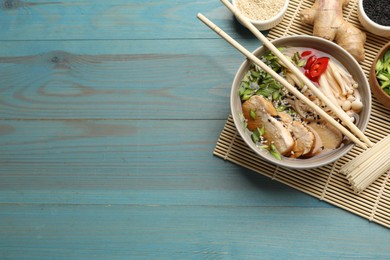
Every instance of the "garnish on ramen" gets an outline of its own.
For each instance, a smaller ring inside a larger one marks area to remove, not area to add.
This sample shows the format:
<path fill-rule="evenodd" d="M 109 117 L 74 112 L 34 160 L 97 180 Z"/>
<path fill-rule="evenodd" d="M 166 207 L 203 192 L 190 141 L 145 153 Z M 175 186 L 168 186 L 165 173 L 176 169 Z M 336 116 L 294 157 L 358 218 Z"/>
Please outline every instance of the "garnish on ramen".
<path fill-rule="evenodd" d="M 242 80 L 239 89 L 239 94 L 242 104 L 244 126 L 250 130 L 253 142 L 260 148 L 267 149 L 277 160 L 283 157 L 298 158 L 309 158 L 338 148 L 347 140 L 339 130 L 322 118 L 311 108 L 291 94 L 278 82 L 266 72 L 256 65 L 252 64 Z M 328 54 L 309 48 L 286 47 L 278 49 L 290 60 L 301 69 L 304 74 L 330 99 L 332 103 L 345 111 L 354 123 L 359 119 L 358 115 L 363 107 L 357 83 L 346 69 L 332 57 Z M 297 77 L 275 56 L 270 52 L 266 52 L 260 59 L 294 86 L 303 94 L 329 114 L 338 120 L 320 99 L 315 96 L 309 88 Z"/>

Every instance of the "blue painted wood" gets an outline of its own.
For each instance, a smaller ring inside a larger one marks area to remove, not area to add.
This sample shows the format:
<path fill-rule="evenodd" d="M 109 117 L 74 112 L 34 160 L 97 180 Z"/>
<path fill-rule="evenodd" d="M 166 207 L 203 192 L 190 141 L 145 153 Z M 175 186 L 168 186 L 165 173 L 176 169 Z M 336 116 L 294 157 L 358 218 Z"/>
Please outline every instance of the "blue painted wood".
<path fill-rule="evenodd" d="M 196 12 L 202 12 L 253 51 L 260 43 L 237 23 L 219 1 L 86 1 L 0 0 L 0 259 L 186 259 L 190 258 L 265 259 L 390 259 L 388 229 L 214 156 L 212 152 L 229 112 L 230 85 L 243 57 L 196 19 Z"/>
<path fill-rule="evenodd" d="M 17 0 L 0 0 L 0 23 L 2 27 L 2 33 L 0 39 L 5 40 L 57 40 L 80 39 L 86 40 L 113 39 L 133 39 L 202 38 L 218 38 L 215 34 L 205 27 L 196 17 L 197 12 L 201 12 L 226 29 L 228 33 L 238 37 L 248 37 L 248 31 L 242 30 L 236 30 L 236 28 L 242 29 L 241 25 L 235 20 L 230 12 L 218 1 L 164 1 L 152 0 L 134 1 L 120 0 L 114 1 L 92 0 L 78 1 L 80 0 L 58 1 L 37 0 L 33 1 Z"/>
<path fill-rule="evenodd" d="M 7 120 L 0 125 L 0 164 L 0 203 L 43 203 L 56 204 L 60 203 L 85 204 L 127 204 L 146 205 L 150 204 L 195 205 L 297 206 L 324 207 L 330 206 L 277 183 L 212 156 L 211 152 L 224 121 L 210 120 L 76 120 L 50 121 L 33 120 L 13 121 Z"/>
<path fill-rule="evenodd" d="M 383 244 L 388 238 L 388 231 L 383 227 L 368 223 L 360 218 L 356 218 L 339 209 L 319 209 L 287 207 L 242 207 L 238 209 L 234 207 L 216 206 L 212 207 L 147 205 L 141 206 L 123 205 L 16 205 L 7 207 L 7 212 L 1 212 L 0 234 L 9 236 L 2 243 L 0 256 L 20 258 L 31 256 L 43 259 L 49 259 L 54 255 L 59 259 L 79 258 L 108 259 L 122 258 L 169 259 L 194 258 L 199 259 L 210 258 L 257 259 L 261 258 L 292 259 L 337 259 L 341 258 L 386 259 L 389 248 Z M 368 229 L 373 236 L 369 236 L 360 230 Z M 13 227 L 13 233 L 10 232 L 9 227 Z M 351 232 L 340 234 L 344 230 Z M 303 218 L 305 221 L 296 221 Z"/>
<path fill-rule="evenodd" d="M 244 57 L 222 40 L 177 40 L 167 41 L 163 40 L 117 41 L 98 41 L 91 46 L 91 42 L 80 41 L 6 42 L 0 52 L 0 114 L 2 118 L 40 118 L 55 119 L 59 117 L 71 119 L 82 118 L 122 118 L 151 119 L 160 118 L 175 119 L 225 119 L 230 110 L 228 101 L 231 83 L 240 64 L 244 61 Z M 242 42 L 251 49 L 258 47 L 258 41 L 246 41 Z"/>

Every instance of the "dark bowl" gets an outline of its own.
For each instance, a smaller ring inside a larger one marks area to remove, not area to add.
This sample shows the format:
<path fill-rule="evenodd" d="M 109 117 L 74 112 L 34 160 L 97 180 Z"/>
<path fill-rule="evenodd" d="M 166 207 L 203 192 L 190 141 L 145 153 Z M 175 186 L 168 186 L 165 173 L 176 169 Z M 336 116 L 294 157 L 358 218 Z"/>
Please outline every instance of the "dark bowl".
<path fill-rule="evenodd" d="M 378 100 L 381 104 L 382 103 L 385 107 L 390 108 L 390 95 L 387 94 L 380 86 L 376 77 L 376 64 L 378 60 L 378 59 L 382 58 L 385 53 L 390 49 L 390 42 L 386 44 L 385 44 L 377 54 L 374 60 L 369 73 L 369 81 L 371 89 L 374 95 Z"/>

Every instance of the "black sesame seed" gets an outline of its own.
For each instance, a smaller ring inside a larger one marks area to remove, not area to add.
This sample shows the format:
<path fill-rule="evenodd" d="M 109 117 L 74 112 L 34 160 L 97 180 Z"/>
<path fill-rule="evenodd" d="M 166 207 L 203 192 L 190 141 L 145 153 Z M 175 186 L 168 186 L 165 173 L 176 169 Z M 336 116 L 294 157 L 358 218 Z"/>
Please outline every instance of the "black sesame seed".
<path fill-rule="evenodd" d="M 390 10 L 390 6 L 388 2 L 387 1 L 369 0 L 364 0 L 363 3 L 363 8 L 368 17 L 373 21 L 378 24 L 386 26 L 390 26 L 390 15 L 389 17 Z"/>
<path fill-rule="evenodd" d="M 281 117 L 278 115 L 274 116 L 274 117 L 277 121 L 281 121 Z"/>

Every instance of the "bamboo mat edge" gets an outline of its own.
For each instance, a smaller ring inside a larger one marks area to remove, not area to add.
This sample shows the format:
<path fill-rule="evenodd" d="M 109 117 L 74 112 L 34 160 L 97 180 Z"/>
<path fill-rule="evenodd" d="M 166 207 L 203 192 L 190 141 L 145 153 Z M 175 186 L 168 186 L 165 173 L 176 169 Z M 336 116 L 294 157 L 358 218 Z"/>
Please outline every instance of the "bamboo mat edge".
<path fill-rule="evenodd" d="M 363 192 L 359 194 L 354 193 L 344 176 L 337 171 L 342 165 L 362 152 L 358 147 L 354 148 L 345 156 L 332 164 L 315 169 L 301 170 L 295 170 L 279 167 L 263 160 L 247 146 L 236 130 L 232 117 L 230 114 L 220 135 L 213 153 L 214 155 L 263 175 L 312 196 L 386 227 L 390 229 L 390 171 L 383 175 Z M 281 23 L 270 31 L 267 37 L 271 40 L 282 36 L 307 34 L 311 35 L 312 27 L 301 23 L 299 19 L 299 13 L 301 9 L 312 7 L 313 1 L 307 0 L 302 1 L 296 0 L 291 0 L 285 16 Z M 389 111 L 376 101 L 374 96 L 371 117 L 366 132 L 369 138 L 375 142 L 390 134 Z M 384 39 L 366 32 L 367 38 L 365 47 L 366 59 L 361 65 L 367 76 L 376 52 L 390 39 Z M 358 1 L 352 0 L 344 10 L 344 18 L 363 30 L 358 20 L 356 10 Z"/>

